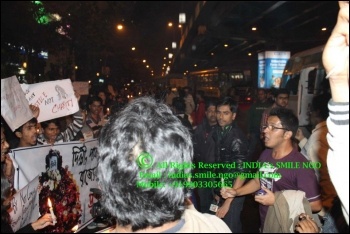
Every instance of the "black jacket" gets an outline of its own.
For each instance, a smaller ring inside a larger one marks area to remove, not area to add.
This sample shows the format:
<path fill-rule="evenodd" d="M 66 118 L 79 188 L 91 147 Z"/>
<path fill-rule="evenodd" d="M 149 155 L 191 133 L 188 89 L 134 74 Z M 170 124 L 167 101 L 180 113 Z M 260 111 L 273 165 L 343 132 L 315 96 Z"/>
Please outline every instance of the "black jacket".
<path fill-rule="evenodd" d="M 248 142 L 246 137 L 242 130 L 238 128 L 234 121 L 230 126 L 226 126 L 224 130 L 219 126 L 217 126 L 213 135 L 213 138 L 215 142 L 215 163 L 235 163 L 235 168 L 231 169 L 223 168 L 225 169 L 219 169 L 215 171 L 219 172 L 226 172 L 230 173 L 241 172 L 247 172 L 242 165 L 243 162 L 247 162 L 249 153 L 248 146 Z"/>
<path fill-rule="evenodd" d="M 194 131 L 193 139 L 194 151 L 194 162 L 196 163 L 200 162 L 213 163 L 215 162 L 215 143 L 213 137 L 214 130 L 216 126 L 217 125 L 211 126 L 210 126 L 206 118 L 204 118 L 201 124 L 200 123 Z"/>

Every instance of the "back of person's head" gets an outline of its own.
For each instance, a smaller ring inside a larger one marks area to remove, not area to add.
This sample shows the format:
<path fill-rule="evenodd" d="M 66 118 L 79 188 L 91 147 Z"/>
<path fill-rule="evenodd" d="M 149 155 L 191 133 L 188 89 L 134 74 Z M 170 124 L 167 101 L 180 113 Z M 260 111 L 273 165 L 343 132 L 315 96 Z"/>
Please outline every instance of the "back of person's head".
<path fill-rule="evenodd" d="M 205 92 L 202 90 L 197 90 L 197 95 L 201 97 L 203 100 L 205 96 Z"/>
<path fill-rule="evenodd" d="M 318 113 L 317 112 L 318 117 L 324 120 L 325 120 L 328 118 L 329 114 L 328 103 L 331 98 L 331 94 L 329 93 L 324 93 L 314 97 L 312 100 L 311 107 L 312 111 L 317 111 Z"/>
<path fill-rule="evenodd" d="M 277 98 L 280 94 L 284 94 L 288 95 L 288 98 L 290 93 L 288 89 L 284 88 L 279 88 L 281 89 L 276 89 L 274 93 L 275 94 L 275 98 Z"/>
<path fill-rule="evenodd" d="M 291 138 L 293 142 L 299 126 L 299 122 L 297 117 L 295 115 L 292 110 L 287 108 L 276 107 L 271 109 L 269 116 L 275 116 L 279 118 L 283 127 L 289 131 L 292 131 L 292 136 Z"/>
<path fill-rule="evenodd" d="M 28 123 L 31 124 L 37 124 L 38 122 L 38 120 L 34 117 L 28 121 L 15 130 L 14 133 L 18 132 L 23 133 L 23 126 Z"/>
<path fill-rule="evenodd" d="M 174 97 L 172 101 L 172 105 L 176 112 L 176 114 L 181 114 L 185 113 L 186 107 L 186 105 L 184 99 L 180 97 Z"/>
<path fill-rule="evenodd" d="M 232 113 L 237 113 L 238 105 L 238 104 L 232 97 L 228 96 L 227 96 L 222 99 L 218 101 L 216 106 L 217 108 L 221 106 L 227 105 L 229 106 Z"/>
<path fill-rule="evenodd" d="M 189 195 L 188 188 L 177 187 L 176 184 L 187 182 L 187 178 L 169 178 L 170 173 L 191 173 L 189 166 L 192 161 L 193 147 L 190 134 L 187 128 L 183 126 L 178 118 L 172 114 L 171 110 L 167 105 L 160 103 L 149 97 L 141 97 L 132 101 L 122 110 L 111 116 L 109 122 L 102 128 L 99 140 L 99 157 L 98 174 L 101 188 L 104 193 L 103 206 L 109 211 L 111 215 L 117 218 L 118 225 L 131 225 L 133 232 L 148 227 L 158 227 L 165 223 L 180 219 L 185 209 L 184 201 Z M 185 169 L 181 170 L 185 164 Z"/>

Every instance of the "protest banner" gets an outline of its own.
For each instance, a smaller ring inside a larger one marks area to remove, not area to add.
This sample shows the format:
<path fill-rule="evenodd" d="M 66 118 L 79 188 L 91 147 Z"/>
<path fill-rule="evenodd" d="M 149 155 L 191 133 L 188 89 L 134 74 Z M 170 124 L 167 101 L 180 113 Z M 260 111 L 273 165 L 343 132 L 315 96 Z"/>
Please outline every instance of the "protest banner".
<path fill-rule="evenodd" d="M 20 228 L 25 226 L 28 224 L 33 222 L 39 218 L 39 208 L 38 210 L 39 202 L 39 197 L 37 192 L 39 184 L 38 175 L 26 186 L 21 190 L 16 193 L 13 197 L 11 201 L 11 209 L 10 213 L 12 230 L 15 232 L 19 230 Z"/>
<path fill-rule="evenodd" d="M 80 82 L 74 81 L 76 82 L 72 82 L 73 87 L 74 91 L 78 93 L 80 95 L 88 95 L 89 93 L 89 83 L 87 82 Z"/>
<path fill-rule="evenodd" d="M 12 131 L 14 131 L 21 126 L 34 117 L 31 110 L 30 111 L 28 100 L 27 100 L 19 82 L 16 76 L 12 76 L 12 77 L 1 79 L 1 114 L 6 122 L 8 124 Z"/>
<path fill-rule="evenodd" d="M 78 141 L 76 142 L 59 143 L 52 146 L 46 145 L 24 148 L 13 149 L 9 154 L 13 161 L 16 170 L 14 186 L 17 190 L 23 190 L 39 175 L 39 184 L 41 188 L 39 195 L 39 203 L 37 212 L 42 214 L 49 211 L 48 202 L 49 198 L 53 204 L 53 209 L 57 218 L 57 224 L 52 227 L 48 227 L 46 231 L 51 232 L 68 232 L 77 225 L 79 227 L 93 218 L 90 211 L 93 204 L 96 200 L 90 191 L 91 188 L 98 188 L 97 179 L 97 140 L 93 139 L 84 143 Z"/>
<path fill-rule="evenodd" d="M 57 118 L 69 115 L 76 113 L 79 109 L 79 105 L 73 89 L 72 83 L 70 79 L 65 79 L 61 80 L 44 82 L 33 84 L 21 84 L 21 88 L 25 94 L 25 96 L 29 103 L 39 107 L 40 109 L 40 113 L 38 117 L 38 122 L 42 122 L 48 120 Z"/>

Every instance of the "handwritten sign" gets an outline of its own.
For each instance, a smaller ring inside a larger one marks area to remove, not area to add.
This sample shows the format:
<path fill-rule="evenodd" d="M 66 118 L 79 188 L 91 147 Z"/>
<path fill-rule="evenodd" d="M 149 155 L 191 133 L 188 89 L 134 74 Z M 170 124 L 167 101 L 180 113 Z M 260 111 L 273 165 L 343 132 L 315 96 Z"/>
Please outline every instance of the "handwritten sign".
<path fill-rule="evenodd" d="M 29 107 L 29 104 L 21 88 L 21 86 L 16 76 L 12 76 L 12 77 L 1 79 L 1 114 L 6 122 L 8 124 L 12 131 L 14 131 L 28 121 L 34 117 Z"/>
<path fill-rule="evenodd" d="M 63 80 L 44 82 L 33 84 L 21 84 L 21 88 L 25 94 L 25 96 L 29 103 L 39 107 L 40 109 L 40 113 L 38 117 L 38 122 L 42 122 L 48 120 L 57 118 L 69 115 L 76 113 L 79 109 L 78 102 L 74 94 L 72 83 L 70 79 L 65 79 Z"/>
<path fill-rule="evenodd" d="M 72 82 L 73 87 L 74 91 L 81 95 L 88 95 L 89 93 L 89 83 L 87 82 Z"/>
<path fill-rule="evenodd" d="M 11 209 L 10 213 L 12 230 L 15 232 L 26 225 L 33 222 L 39 218 L 38 206 L 39 202 L 38 189 L 39 184 L 38 175 L 26 186 L 17 192 L 13 197 L 11 201 Z"/>
<path fill-rule="evenodd" d="M 37 176 L 46 171 L 47 163 L 49 163 L 50 170 L 61 167 L 69 171 L 69 174 L 72 174 L 75 185 L 78 189 L 79 193 L 79 201 L 81 205 L 81 209 L 80 226 L 92 219 L 90 211 L 93 203 L 96 202 L 91 195 L 90 188 L 98 188 L 97 179 L 97 166 L 98 160 L 97 149 L 98 143 L 96 139 L 94 139 L 83 143 L 79 141 L 55 144 L 54 146 L 46 145 L 13 149 L 9 154 L 12 159 L 16 169 L 14 186 L 17 190 L 26 188 Z M 51 149 L 58 151 L 62 158 L 62 162 L 54 161 L 55 157 L 53 157 L 47 162 L 45 160 Z M 69 197 L 69 191 L 67 191 L 67 197 Z M 56 203 L 56 207 L 60 205 Z M 15 216 L 12 220 L 16 220 Z M 39 207 L 36 211 L 39 212 Z M 22 227 L 23 221 L 20 226 Z"/>

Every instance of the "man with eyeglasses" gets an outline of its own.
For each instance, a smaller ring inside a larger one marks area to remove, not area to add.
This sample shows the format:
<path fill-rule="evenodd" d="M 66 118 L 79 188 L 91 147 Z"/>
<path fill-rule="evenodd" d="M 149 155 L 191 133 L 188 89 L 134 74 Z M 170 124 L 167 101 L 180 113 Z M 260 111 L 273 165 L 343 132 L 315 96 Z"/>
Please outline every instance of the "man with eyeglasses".
<path fill-rule="evenodd" d="M 298 128 L 298 120 L 291 110 L 286 108 L 273 108 L 270 113 L 266 124 L 263 128 L 265 146 L 267 147 L 262 153 L 258 161 L 262 165 L 257 172 L 256 176 L 243 186 L 237 189 L 222 189 L 221 193 L 223 197 L 234 197 L 249 194 L 259 190 L 259 194 L 257 192 L 254 200 L 261 204 L 259 206 L 261 225 L 261 233 L 264 229 L 264 225 L 272 225 L 269 222 L 265 223 L 265 219 L 270 206 L 274 206 L 279 204 L 275 204 L 277 197 L 276 192 L 281 192 L 285 190 L 303 191 L 307 200 L 308 200 L 313 213 L 317 213 L 321 210 L 322 206 L 318 183 L 314 170 L 311 168 L 304 168 L 303 163 L 309 162 L 293 145 L 293 140 Z M 280 210 L 282 213 L 290 211 L 285 207 Z M 277 224 L 277 220 L 273 221 Z M 288 217 L 294 219 L 295 217 Z"/>

